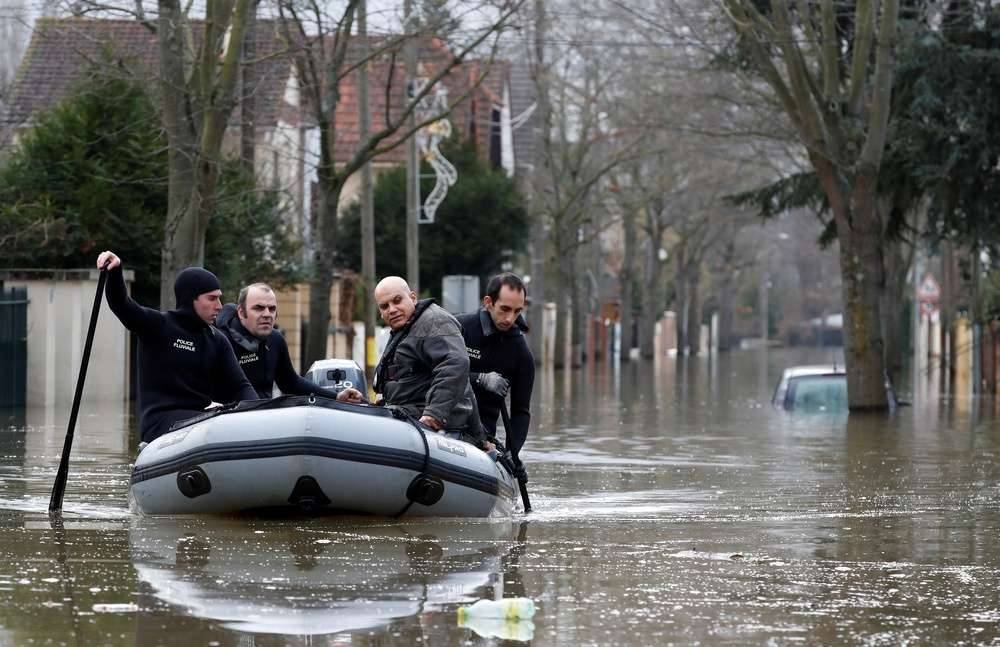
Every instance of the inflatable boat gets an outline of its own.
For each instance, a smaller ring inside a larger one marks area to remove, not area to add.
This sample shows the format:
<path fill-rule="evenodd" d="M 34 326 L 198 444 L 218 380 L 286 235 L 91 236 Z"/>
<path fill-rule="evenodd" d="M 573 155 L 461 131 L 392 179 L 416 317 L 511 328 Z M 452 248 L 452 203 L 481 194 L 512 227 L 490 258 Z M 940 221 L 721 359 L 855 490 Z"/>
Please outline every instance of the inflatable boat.
<path fill-rule="evenodd" d="M 316 396 L 283 396 L 270 400 L 243 402 L 230 409 L 213 411 L 188 421 L 147 445 L 140 453 L 132 470 L 130 495 L 134 509 L 149 515 L 220 514 L 266 509 L 292 509 L 315 513 L 375 514 L 385 516 L 490 517 L 509 516 L 513 510 L 517 485 L 509 470 L 492 456 L 467 443 L 447 437 L 383 407 L 348 404 Z"/>

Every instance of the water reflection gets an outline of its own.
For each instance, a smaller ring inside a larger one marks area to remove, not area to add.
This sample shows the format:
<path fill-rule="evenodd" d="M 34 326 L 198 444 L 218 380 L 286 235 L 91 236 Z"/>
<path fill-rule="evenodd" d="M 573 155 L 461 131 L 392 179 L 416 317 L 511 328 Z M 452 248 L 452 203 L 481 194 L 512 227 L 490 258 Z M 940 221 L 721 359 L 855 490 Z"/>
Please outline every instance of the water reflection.
<path fill-rule="evenodd" d="M 318 636 L 417 622 L 426 641 L 436 631 L 450 632 L 456 627 L 453 618 L 436 618 L 447 606 L 476 599 L 480 593 L 502 595 L 507 577 L 509 589 L 523 588 L 515 583 L 517 557 L 526 540 L 526 524 L 500 523 L 310 523 L 303 525 L 257 522 L 249 526 L 240 521 L 207 523 L 196 519 L 181 520 L 143 519 L 129 529 L 130 551 L 141 592 L 189 616 L 218 622 L 221 627 L 246 634 Z M 161 634 L 155 619 L 140 626 L 144 645 Z M 431 614 L 431 623 L 424 625 L 425 615 Z M 143 600 L 143 609 L 156 606 Z"/>

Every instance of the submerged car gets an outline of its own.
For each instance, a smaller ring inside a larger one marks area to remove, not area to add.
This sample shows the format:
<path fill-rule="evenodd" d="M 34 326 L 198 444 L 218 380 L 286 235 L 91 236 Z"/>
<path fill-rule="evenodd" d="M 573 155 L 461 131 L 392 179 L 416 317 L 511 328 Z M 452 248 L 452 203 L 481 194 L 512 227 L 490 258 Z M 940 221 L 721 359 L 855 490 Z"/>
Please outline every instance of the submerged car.
<path fill-rule="evenodd" d="M 771 402 L 774 407 L 788 411 L 823 412 L 844 412 L 848 411 L 847 380 L 844 365 L 830 364 L 828 365 L 808 365 L 791 367 L 784 370 L 776 388 Z M 890 410 L 894 410 L 899 406 L 907 404 L 898 400 L 890 380 L 886 376 L 884 382 Z"/>
<path fill-rule="evenodd" d="M 772 405 L 777 408 L 792 411 L 823 412 L 846 412 L 848 407 L 846 374 L 842 365 L 821 365 L 796 366 L 785 369 L 779 381 L 772 399 Z"/>

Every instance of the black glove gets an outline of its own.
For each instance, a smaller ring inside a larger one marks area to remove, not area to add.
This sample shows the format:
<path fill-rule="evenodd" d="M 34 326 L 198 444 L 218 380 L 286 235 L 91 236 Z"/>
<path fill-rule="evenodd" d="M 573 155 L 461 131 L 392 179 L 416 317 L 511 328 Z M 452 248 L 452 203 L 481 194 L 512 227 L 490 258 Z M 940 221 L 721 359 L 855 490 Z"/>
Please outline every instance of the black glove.
<path fill-rule="evenodd" d="M 490 372 L 488 373 L 480 373 L 476 381 L 477 385 L 486 391 L 501 398 L 506 397 L 510 387 L 509 381 L 500 374 L 496 372 Z"/>

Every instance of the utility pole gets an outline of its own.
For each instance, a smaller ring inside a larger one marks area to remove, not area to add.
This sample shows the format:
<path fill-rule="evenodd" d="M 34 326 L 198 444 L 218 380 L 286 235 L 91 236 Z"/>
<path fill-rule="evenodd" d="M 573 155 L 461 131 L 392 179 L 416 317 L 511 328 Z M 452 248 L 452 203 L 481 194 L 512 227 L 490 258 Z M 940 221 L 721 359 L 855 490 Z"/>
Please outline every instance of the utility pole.
<path fill-rule="evenodd" d="M 412 134 L 407 141 L 407 221 L 406 225 L 407 273 L 406 279 L 411 289 L 419 295 L 419 232 L 418 223 L 420 206 L 419 163 L 416 135 Z M 414 26 L 414 9 L 412 0 L 406 0 L 404 7 L 405 32 L 408 38 L 405 48 L 405 62 L 407 81 L 407 105 L 412 102 L 417 94 L 417 45 Z M 416 124 L 416 111 L 412 111 L 407 120 L 407 127 L 411 132 Z"/>
<path fill-rule="evenodd" d="M 764 259 L 765 265 L 760 276 L 758 288 L 758 298 L 760 314 L 760 319 L 759 323 L 760 329 L 760 335 L 765 348 L 767 345 L 769 330 L 769 297 L 770 277 L 768 265 L 770 259 Z"/>
<path fill-rule="evenodd" d="M 243 56 L 244 64 L 241 71 L 241 132 L 240 155 L 242 164 L 252 176 L 255 172 L 256 116 L 255 101 L 257 80 L 256 75 L 257 64 L 255 60 L 256 56 L 256 28 L 257 4 L 256 0 L 250 4 L 243 44 Z"/>
<path fill-rule="evenodd" d="M 365 372 L 370 385 L 374 374 L 376 348 L 375 339 L 375 309 L 373 301 L 373 291 L 375 284 L 375 253 L 373 187 L 371 163 L 367 162 L 361 167 L 361 214 L 363 301 L 365 348 Z M 361 42 L 362 65 L 358 68 L 359 108 L 359 119 L 360 141 L 365 142 L 370 135 L 370 118 L 368 60 L 370 56 L 370 46 L 367 29 L 367 0 L 360 0 L 358 10 L 358 37 Z"/>
<path fill-rule="evenodd" d="M 548 156 L 551 150 L 551 108 L 549 98 L 548 70 L 545 59 L 546 17 L 544 0 L 534 0 L 534 40 L 531 72 L 537 97 L 535 140 L 532 174 L 531 209 L 533 220 L 531 227 L 531 294 L 532 306 L 529 310 L 530 328 L 535 333 L 529 336 L 529 343 L 536 361 L 541 362 L 543 358 L 542 339 L 544 335 L 543 316 L 546 300 L 545 279 L 548 238 L 546 223 L 545 183 L 550 180 Z"/>

